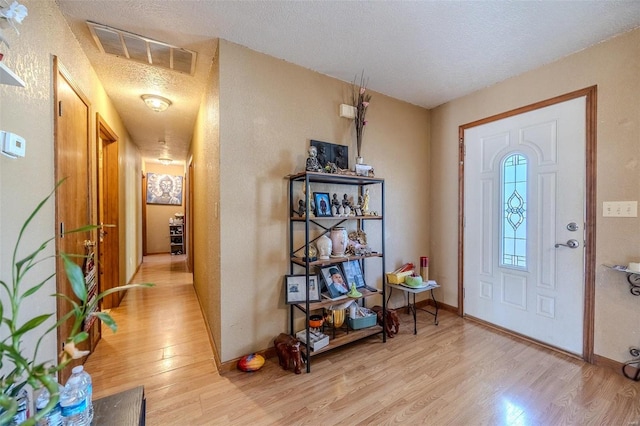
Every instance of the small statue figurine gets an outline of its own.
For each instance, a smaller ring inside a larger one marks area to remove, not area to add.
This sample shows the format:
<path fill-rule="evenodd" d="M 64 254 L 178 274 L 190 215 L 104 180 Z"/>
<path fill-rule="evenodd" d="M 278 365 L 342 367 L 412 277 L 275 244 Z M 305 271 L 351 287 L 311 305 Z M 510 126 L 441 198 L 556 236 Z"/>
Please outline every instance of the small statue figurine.
<path fill-rule="evenodd" d="M 317 150 L 315 146 L 311 146 L 308 152 L 309 156 L 306 161 L 306 169 L 307 171 L 316 172 L 322 172 L 322 167 L 319 162 L 317 158 Z"/>
<path fill-rule="evenodd" d="M 369 212 L 369 189 L 367 188 L 363 197 L 361 204 L 363 213 L 366 214 Z"/>
<path fill-rule="evenodd" d="M 295 374 L 301 374 L 302 360 L 300 350 L 300 342 L 291 336 L 284 333 L 282 333 L 274 339 L 274 344 L 279 360 L 279 364 L 284 370 L 288 370 L 291 366 Z"/>
<path fill-rule="evenodd" d="M 350 207 L 351 209 L 351 203 L 348 198 L 347 194 L 346 193 L 343 195 L 342 206 L 346 208 L 346 207 Z"/>
<path fill-rule="evenodd" d="M 315 204 L 312 199 L 311 194 L 306 194 L 306 187 L 304 184 L 302 187 L 303 198 L 307 201 L 299 200 L 298 213 L 302 207 L 302 214 L 299 213 L 300 217 L 304 217 L 304 213 L 306 210 L 307 205 L 309 207 L 309 213 L 311 218 L 315 217 L 314 211 L 315 209 Z"/>
<path fill-rule="evenodd" d="M 357 298 L 362 297 L 362 293 L 357 290 L 356 287 L 355 283 L 351 283 L 351 287 L 349 292 L 347 294 L 348 297 L 353 298 Z"/>
<path fill-rule="evenodd" d="M 385 331 L 388 337 L 393 338 L 395 334 L 399 333 L 399 319 L 395 309 L 387 309 L 383 311 L 382 307 L 376 304 L 372 309 L 377 315 L 377 323 L 381 326 L 383 322 L 382 318 L 385 314 Z"/>
<path fill-rule="evenodd" d="M 336 207 L 336 208 L 340 206 L 341 204 L 337 197 L 337 195 L 338 194 L 334 193 L 332 199 L 331 204 Z M 342 205 L 344 205 L 343 203 Z"/>

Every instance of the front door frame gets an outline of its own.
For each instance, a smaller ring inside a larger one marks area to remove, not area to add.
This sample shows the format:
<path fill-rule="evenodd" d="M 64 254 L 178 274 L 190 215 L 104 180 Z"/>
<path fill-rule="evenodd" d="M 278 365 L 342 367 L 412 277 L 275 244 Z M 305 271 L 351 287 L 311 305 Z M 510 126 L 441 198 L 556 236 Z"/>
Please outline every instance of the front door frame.
<path fill-rule="evenodd" d="M 583 346 L 583 360 L 592 364 L 594 360 L 595 273 L 596 221 L 596 186 L 597 180 L 596 167 L 597 120 L 597 86 L 592 86 L 492 116 L 459 126 L 459 174 L 458 215 L 459 219 L 458 230 L 458 312 L 460 316 L 464 315 L 464 223 L 465 208 L 464 203 L 464 169 L 465 151 L 464 130 L 559 103 L 582 97 L 586 97 L 586 150 L 585 165 L 586 169 L 585 194 L 585 270 Z"/>

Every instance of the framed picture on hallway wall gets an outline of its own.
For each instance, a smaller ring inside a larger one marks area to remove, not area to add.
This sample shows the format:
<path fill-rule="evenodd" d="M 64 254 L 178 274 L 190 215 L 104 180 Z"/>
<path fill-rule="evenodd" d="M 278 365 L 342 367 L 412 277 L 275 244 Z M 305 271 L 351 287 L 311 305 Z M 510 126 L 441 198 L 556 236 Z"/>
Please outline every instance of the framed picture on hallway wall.
<path fill-rule="evenodd" d="M 165 174 L 149 173 L 147 175 L 147 191 L 146 204 L 173 205 L 182 205 L 183 180 L 183 176 L 177 176 Z"/>

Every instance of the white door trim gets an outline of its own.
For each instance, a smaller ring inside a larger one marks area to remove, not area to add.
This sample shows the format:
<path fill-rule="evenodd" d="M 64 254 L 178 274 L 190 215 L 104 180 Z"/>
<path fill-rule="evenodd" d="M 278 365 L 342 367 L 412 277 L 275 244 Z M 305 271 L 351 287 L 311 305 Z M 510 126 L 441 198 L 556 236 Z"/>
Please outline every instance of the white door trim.
<path fill-rule="evenodd" d="M 586 137 L 585 170 L 586 181 L 585 196 L 585 277 L 584 300 L 583 359 L 593 364 L 594 328 L 595 262 L 596 191 L 596 140 L 597 86 L 593 86 L 509 111 L 459 126 L 459 196 L 458 203 L 459 207 L 458 250 L 458 313 L 462 316 L 464 312 L 463 278 L 464 274 L 464 142 L 464 130 L 474 127 L 580 97 L 586 97 Z"/>

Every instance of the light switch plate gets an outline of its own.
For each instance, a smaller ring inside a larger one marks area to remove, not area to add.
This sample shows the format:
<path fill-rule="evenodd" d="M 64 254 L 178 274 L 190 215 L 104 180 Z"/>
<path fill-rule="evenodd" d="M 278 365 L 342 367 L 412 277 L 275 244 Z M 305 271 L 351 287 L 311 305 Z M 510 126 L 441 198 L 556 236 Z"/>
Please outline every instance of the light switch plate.
<path fill-rule="evenodd" d="M 637 217 L 637 201 L 611 201 L 609 202 L 603 202 L 603 217 Z"/>

